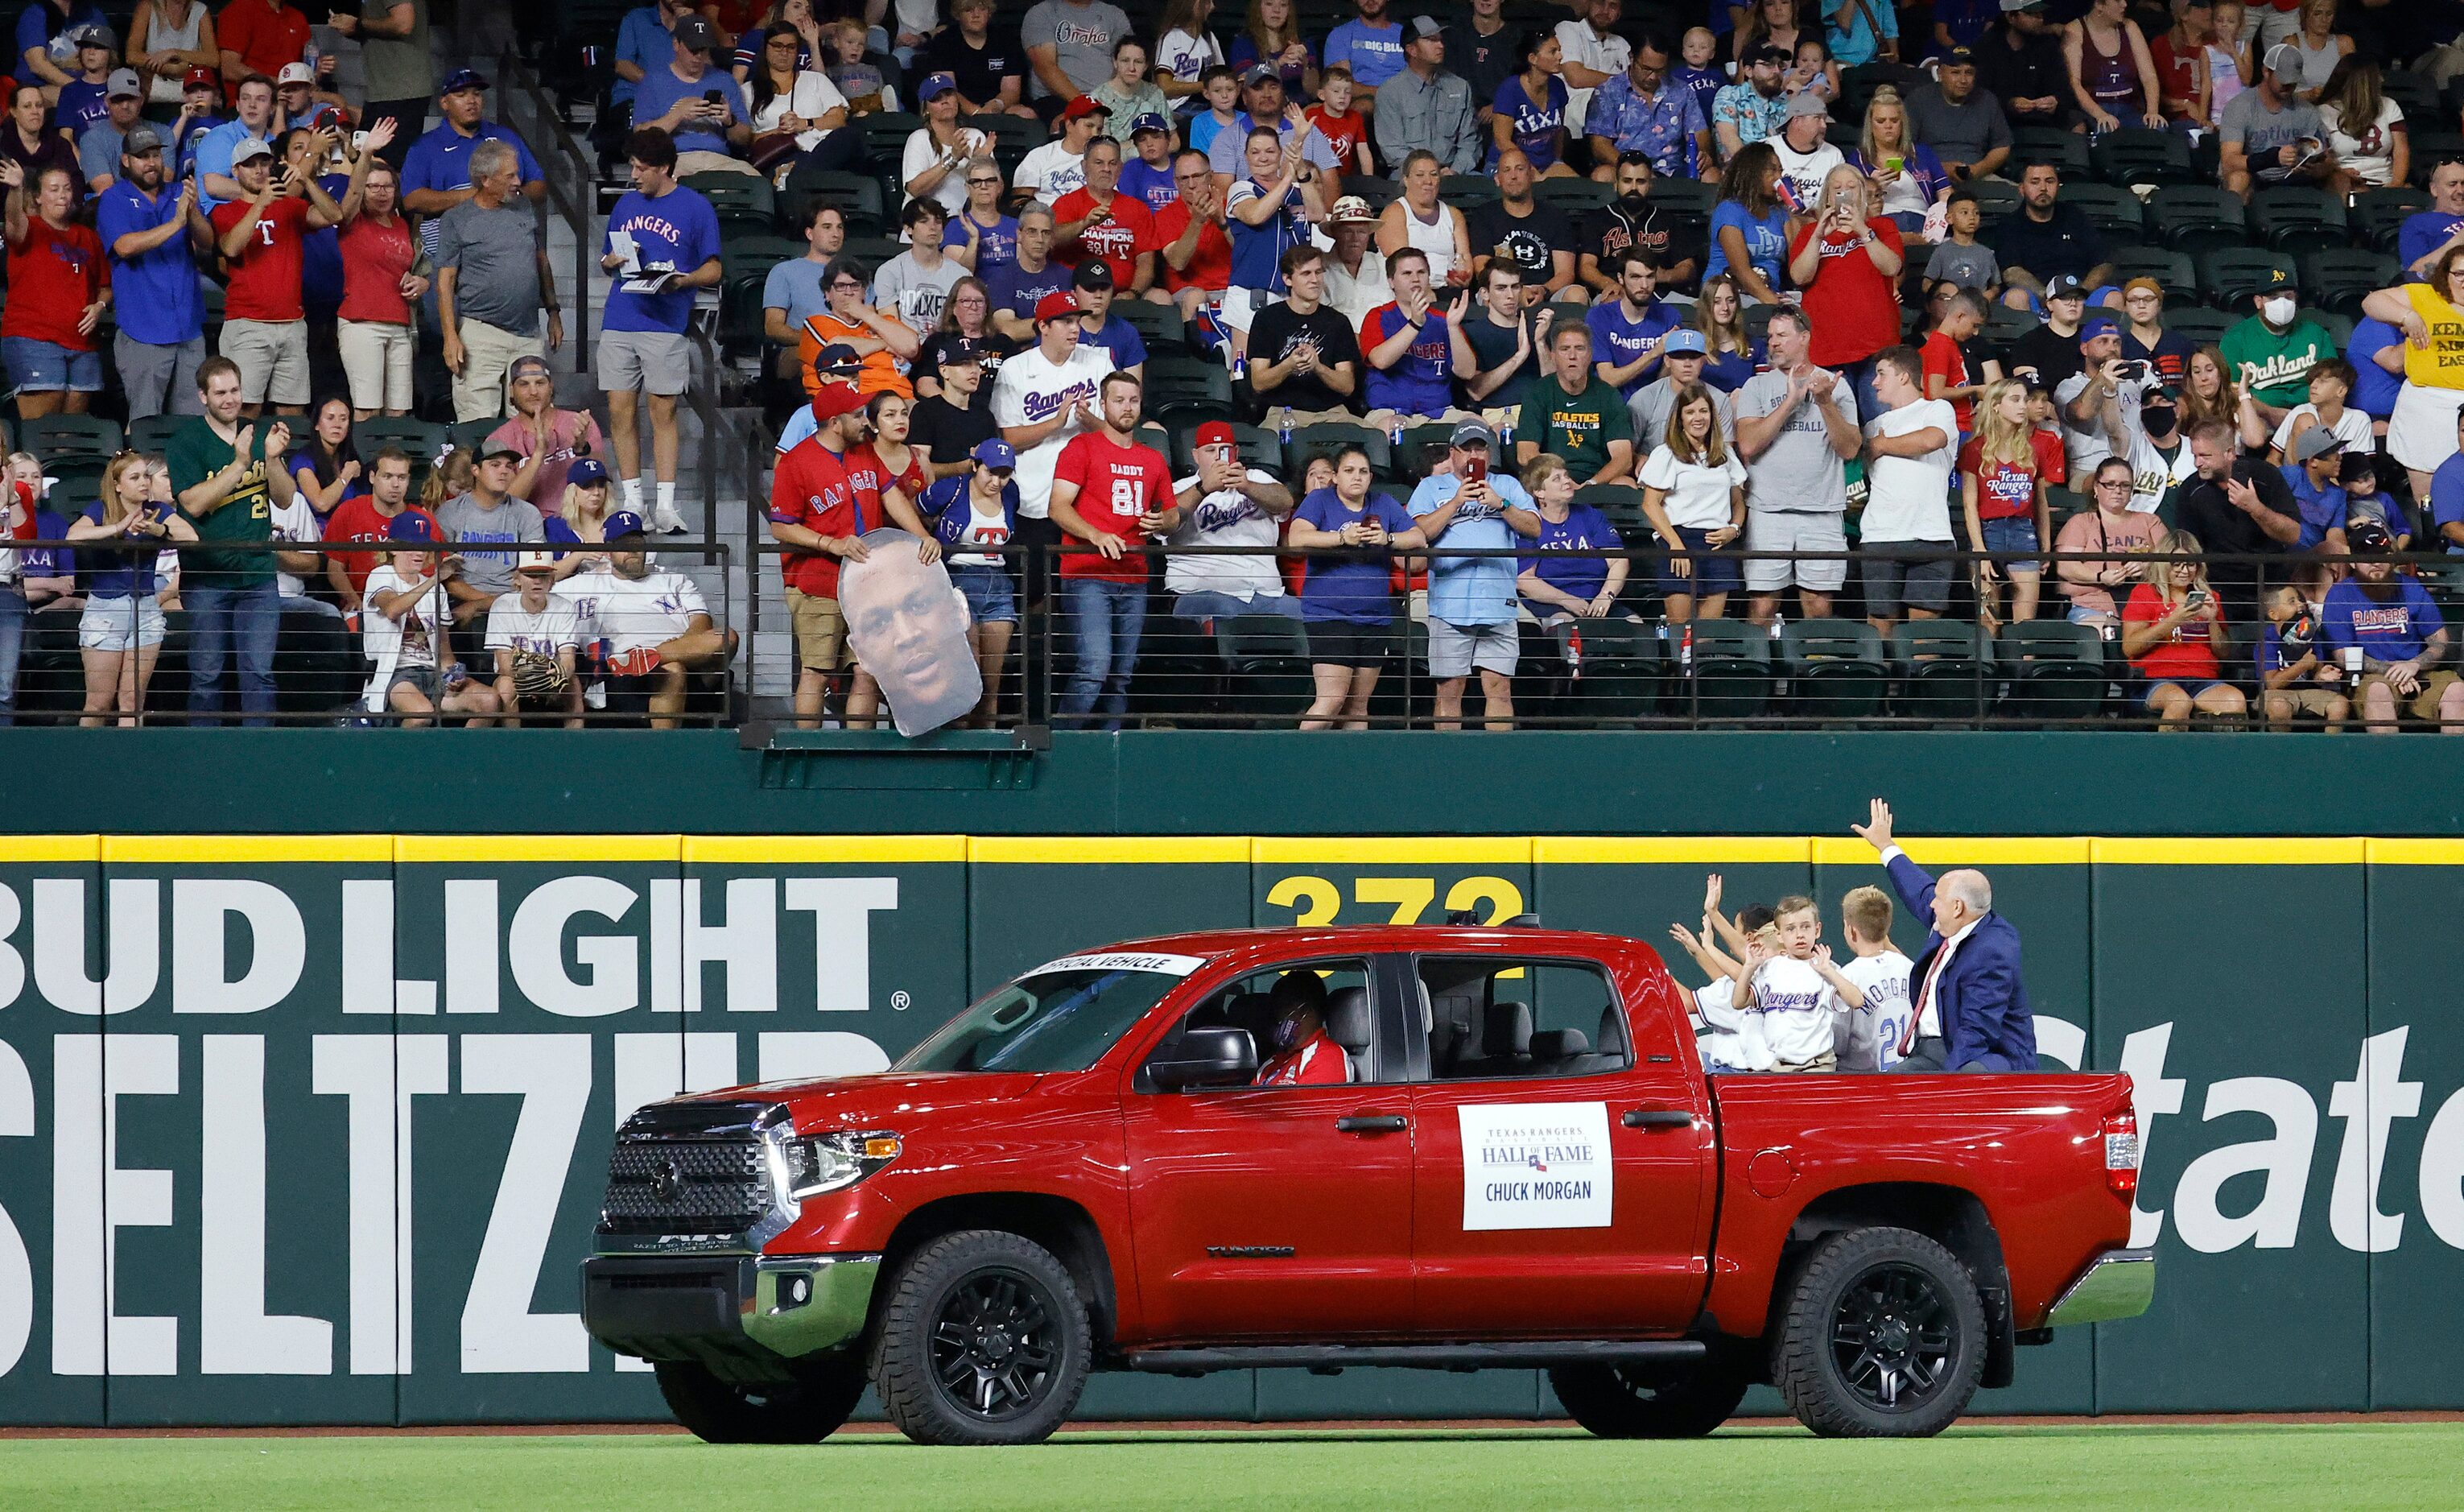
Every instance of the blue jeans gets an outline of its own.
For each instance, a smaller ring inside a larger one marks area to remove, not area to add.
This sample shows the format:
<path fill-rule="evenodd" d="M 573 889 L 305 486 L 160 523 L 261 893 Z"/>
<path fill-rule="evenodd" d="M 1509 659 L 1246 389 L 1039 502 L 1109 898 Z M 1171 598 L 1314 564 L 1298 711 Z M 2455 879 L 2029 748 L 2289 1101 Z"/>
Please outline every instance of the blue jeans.
<path fill-rule="evenodd" d="M 15 588 L 0 588 L 0 725 L 12 724 L 16 700 L 16 689 L 28 608 L 24 593 Z"/>
<path fill-rule="evenodd" d="M 271 579 L 247 588 L 188 588 L 182 596 L 190 617 L 188 658 L 190 678 L 188 707 L 193 723 L 218 721 L 223 711 L 222 682 L 226 658 L 236 649 L 240 703 L 246 725 L 268 725 L 275 699 L 273 667 L 279 626 L 280 605 L 277 585 Z"/>
<path fill-rule="evenodd" d="M 1144 581 L 1127 583 L 1089 578 L 1070 578 L 1061 584 L 1074 633 L 1075 669 L 1059 706 L 1066 723 L 1083 728 L 1093 722 L 1083 719 L 1094 709 L 1099 694 L 1113 729 L 1127 711 L 1127 690 L 1136 656 L 1145 615 L 1148 588 Z"/>

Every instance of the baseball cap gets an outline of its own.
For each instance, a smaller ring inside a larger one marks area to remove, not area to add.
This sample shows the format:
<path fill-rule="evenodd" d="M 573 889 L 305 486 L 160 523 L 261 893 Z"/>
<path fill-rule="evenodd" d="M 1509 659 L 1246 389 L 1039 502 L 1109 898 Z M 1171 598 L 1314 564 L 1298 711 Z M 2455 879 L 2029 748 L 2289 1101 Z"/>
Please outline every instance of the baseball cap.
<path fill-rule="evenodd" d="M 141 122 L 133 126 L 124 136 L 121 147 L 121 155 L 134 158 L 164 150 L 165 145 L 159 133 L 149 124 Z"/>
<path fill-rule="evenodd" d="M 2384 553 L 2393 550 L 2393 540 L 2387 528 L 2376 520 L 2365 520 L 2347 528 L 2347 545 L 2353 553 Z"/>
<path fill-rule="evenodd" d="M 501 456 L 518 461 L 525 456 L 519 449 L 507 442 L 489 441 L 483 443 L 474 451 L 473 463 L 483 463 Z"/>
<path fill-rule="evenodd" d="M 220 76 L 215 70 L 206 67 L 197 67 L 189 69 L 183 78 L 183 91 L 198 88 L 220 89 L 221 85 Z"/>
<path fill-rule="evenodd" d="M 543 549 L 525 549 L 517 554 L 515 570 L 518 573 L 554 573 L 557 558 L 556 553 Z"/>
<path fill-rule="evenodd" d="M 2370 452 L 2346 450 L 2342 458 L 2339 473 L 2339 482 L 2347 486 L 2365 479 L 2375 482 L 2378 470 L 2376 457 Z"/>
<path fill-rule="evenodd" d="M 535 353 L 530 353 L 516 358 L 508 369 L 508 379 L 517 379 L 535 372 L 544 375 L 552 375 L 552 369 L 546 359 Z"/>
<path fill-rule="evenodd" d="M 1076 269 L 1072 277 L 1072 289 L 1090 292 L 1108 291 L 1115 287 L 1115 281 L 1109 266 L 1101 260 L 1090 258 Z"/>
<path fill-rule="evenodd" d="M 111 72 L 106 82 L 106 99 L 130 98 L 143 99 L 145 93 L 142 81 L 134 70 L 123 68 Z"/>
<path fill-rule="evenodd" d="M 1147 111 L 1133 120 L 1130 132 L 1132 139 L 1147 133 L 1169 134 L 1170 127 L 1165 118 L 1160 114 Z"/>
<path fill-rule="evenodd" d="M 957 84 L 953 74 L 945 71 L 928 75 L 918 88 L 918 100 L 927 103 L 944 95 L 956 92 Z"/>
<path fill-rule="evenodd" d="M 2300 83 L 2304 71 L 2304 62 L 2300 50 L 2289 43 L 2279 43 L 2268 50 L 2265 56 L 2265 66 L 2279 85 L 2295 86 Z"/>
<path fill-rule="evenodd" d="M 2323 425 L 2315 425 L 2303 433 L 2294 443 L 2293 454 L 2295 461 L 2304 463 L 2316 458 L 2341 450 L 2345 443 Z"/>
<path fill-rule="evenodd" d="M 2270 267 L 2265 283 L 2270 287 L 2286 284 L 2292 281 L 2291 276 L 2281 267 Z"/>
<path fill-rule="evenodd" d="M 2043 9 L 2044 0 L 2000 0 L 2000 9 L 2002 13 L 2007 14 L 2034 9 Z"/>
<path fill-rule="evenodd" d="M 1663 356 L 1691 355 L 1708 356 L 1707 343 L 1703 333 L 1690 327 L 1679 326 L 1667 332 L 1663 346 Z"/>
<path fill-rule="evenodd" d="M 1430 16 L 1423 14 L 1413 17 L 1406 27 L 1405 43 L 1442 36 L 1442 28 L 1437 20 Z"/>
<path fill-rule="evenodd" d="M 862 359 L 852 346 L 843 343 L 834 343 L 821 348 L 817 353 L 813 365 L 815 373 L 830 373 L 852 374 L 861 368 Z"/>
<path fill-rule="evenodd" d="M 606 467 L 595 457 L 583 457 L 570 464 L 565 476 L 568 485 L 583 487 L 605 483 L 610 478 Z"/>
<path fill-rule="evenodd" d="M 1059 120 L 1067 121 L 1101 114 L 1107 117 L 1111 115 L 1111 108 L 1089 95 L 1081 94 L 1071 100 L 1060 114 Z"/>
<path fill-rule="evenodd" d="M 644 522 L 638 512 L 625 510 L 607 516 L 603 523 L 603 538 L 605 543 L 614 543 L 628 537 L 638 537 L 645 533 Z"/>
<path fill-rule="evenodd" d="M 446 76 L 439 88 L 439 96 L 467 91 L 483 91 L 488 87 L 485 78 L 474 70 L 465 68 L 453 71 Z"/>
<path fill-rule="evenodd" d="M 980 442 L 969 454 L 973 460 L 990 468 L 1014 470 L 1017 464 L 1016 450 L 1008 443 L 995 436 Z"/>
<path fill-rule="evenodd" d="M 826 384 L 822 387 L 811 401 L 811 411 L 817 421 L 825 421 L 863 410 L 866 400 L 852 386 L 841 384 Z"/>
<path fill-rule="evenodd" d="M 677 20 L 671 34 L 674 41 L 683 45 L 692 51 L 710 52 L 716 47 L 716 32 L 707 18 L 697 14 L 689 14 Z"/>
<path fill-rule="evenodd" d="M 1072 293 L 1056 291 L 1041 298 L 1035 306 L 1034 321 L 1039 326 L 1046 322 L 1079 315 L 1084 311 Z"/>
<path fill-rule="evenodd" d="M 387 538 L 393 542 L 422 545 L 435 545 L 439 538 L 434 524 L 427 515 L 406 511 L 393 518 L 387 527 Z"/>
<path fill-rule="evenodd" d="M 275 155 L 270 145 L 260 139 L 243 137 L 233 149 L 231 161 L 233 167 L 260 158 L 270 159 Z"/>
<path fill-rule="evenodd" d="M 1742 66 L 1749 67 L 1764 63 L 1783 67 L 1789 60 L 1787 53 L 1775 45 L 1768 43 L 1759 43 L 1747 48 L 1741 58 Z"/>
<path fill-rule="evenodd" d="M 305 62 L 292 62 L 282 66 L 275 78 L 276 88 L 294 85 L 314 85 L 314 73 Z"/>
<path fill-rule="evenodd" d="M 1973 51 L 1966 46 L 1955 46 L 1940 55 L 1938 66 L 1942 68 L 1958 67 L 1975 67 L 1976 59 Z"/>
<path fill-rule="evenodd" d="M 1450 436 L 1450 444 L 1456 447 L 1481 446 L 1494 448 L 1495 436 L 1490 427 L 1481 420 L 1467 418 L 1458 423 Z"/>
<path fill-rule="evenodd" d="M 963 367 L 975 365 L 980 362 L 985 350 L 984 344 L 971 337 L 952 337 L 944 340 L 940 345 L 937 366 L 946 367 Z"/>
<path fill-rule="evenodd" d="M 90 24 L 77 30 L 72 33 L 77 44 L 80 48 L 89 46 L 112 49 L 117 47 L 117 36 L 107 25 Z"/>
<path fill-rule="evenodd" d="M 2120 323 L 2111 315 L 2100 314 L 2091 317 L 2082 322 L 2077 338 L 2081 345 L 2104 336 L 2120 336 Z"/>
<path fill-rule="evenodd" d="M 1200 448 L 1218 445 L 1231 447 L 1237 452 L 1238 442 L 1230 424 L 1220 420 L 1202 424 L 1194 434 L 1193 448 Z"/>
<path fill-rule="evenodd" d="M 1329 224 L 1360 223 L 1375 223 L 1378 218 L 1377 212 L 1371 208 L 1364 197 L 1356 195 L 1345 195 L 1335 201 L 1329 217 Z"/>
<path fill-rule="evenodd" d="M 1824 101 L 1811 92 L 1806 90 L 1792 97 L 1786 110 L 1786 119 L 1793 120 L 1813 117 L 1828 118 L 1828 108 Z"/>
<path fill-rule="evenodd" d="M 2143 291 L 2157 295 L 2161 300 L 2164 291 L 2161 284 L 2151 278 L 2140 277 L 2129 279 L 2123 287 L 2123 292 L 2125 297 Z"/>
<path fill-rule="evenodd" d="M 2047 287 L 2044 297 L 2047 300 L 2076 299 L 2083 299 L 2087 292 L 2083 283 L 2075 277 L 2063 276 L 2056 278 Z"/>
<path fill-rule="evenodd" d="M 1265 82 L 1274 82 L 1280 84 L 1282 77 L 1272 65 L 1261 63 L 1252 67 L 1243 78 L 1243 84 L 1253 85 Z"/>

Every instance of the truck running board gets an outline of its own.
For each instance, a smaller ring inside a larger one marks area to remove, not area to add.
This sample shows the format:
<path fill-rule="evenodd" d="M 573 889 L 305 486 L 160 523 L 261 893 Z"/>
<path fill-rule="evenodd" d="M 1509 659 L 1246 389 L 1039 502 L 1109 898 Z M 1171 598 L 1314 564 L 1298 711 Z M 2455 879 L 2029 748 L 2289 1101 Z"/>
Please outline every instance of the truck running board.
<path fill-rule="evenodd" d="M 1464 1370 L 1486 1368 L 1528 1368 L 1587 1364 L 1682 1364 L 1702 1360 L 1708 1349 L 1697 1339 L 1626 1342 L 1541 1341 L 1428 1345 L 1294 1345 L 1131 1350 L 1118 1357 L 1117 1367 L 1135 1371 L 1194 1376 L 1217 1371 L 1268 1367 L 1298 1367 L 1325 1373 L 1348 1367 L 1384 1367 Z"/>

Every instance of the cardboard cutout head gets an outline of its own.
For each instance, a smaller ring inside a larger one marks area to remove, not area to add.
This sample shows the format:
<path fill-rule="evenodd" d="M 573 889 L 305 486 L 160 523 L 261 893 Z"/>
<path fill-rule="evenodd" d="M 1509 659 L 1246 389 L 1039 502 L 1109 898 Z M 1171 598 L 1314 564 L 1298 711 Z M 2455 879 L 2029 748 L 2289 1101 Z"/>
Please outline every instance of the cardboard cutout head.
<path fill-rule="evenodd" d="M 863 537 L 868 558 L 843 567 L 839 596 L 857 660 L 880 686 L 897 729 L 911 739 L 960 719 L 975 708 L 983 691 L 980 671 L 965 638 L 970 620 L 964 595 L 952 582 L 942 563 L 920 561 L 918 538 L 902 531 L 881 528 Z"/>

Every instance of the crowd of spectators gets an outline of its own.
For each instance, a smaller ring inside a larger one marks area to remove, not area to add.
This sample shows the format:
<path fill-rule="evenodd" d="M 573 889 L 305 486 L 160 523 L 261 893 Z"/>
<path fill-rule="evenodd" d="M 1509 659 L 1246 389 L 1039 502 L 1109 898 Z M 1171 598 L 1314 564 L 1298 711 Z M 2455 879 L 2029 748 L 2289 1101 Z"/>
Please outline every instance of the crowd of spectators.
<path fill-rule="evenodd" d="M 825 561 L 884 523 L 943 541 L 962 499 L 968 544 L 1055 548 L 1061 584 L 970 589 L 990 689 L 1024 618 L 1053 603 L 1071 680 L 1064 718 L 1119 721 L 1148 603 L 1201 627 L 1233 612 L 1302 619 L 1317 678 L 1307 724 L 1359 723 L 1402 616 L 1421 621 L 1439 723 L 1460 723 L 1475 669 L 1488 724 L 1512 721 L 1517 628 L 1616 615 L 1654 621 L 1673 654 L 1695 620 L 1861 617 L 1878 631 L 1946 616 L 1997 630 L 2053 615 L 2098 632 L 2142 714 L 2174 729 L 2200 716 L 2390 728 L 2409 716 L 2461 732 L 2438 566 L 2348 561 L 2411 550 L 2464 556 L 2464 136 L 2433 159 L 2414 144 L 2464 124 L 2454 99 L 2423 120 L 2422 91 L 2464 63 L 2464 9 L 2058 1 L 1706 5 L 1699 26 L 1629 25 L 1621 0 L 1517 7 L 1478 0 L 1453 24 L 1366 0 L 1315 33 L 1288 0 L 1261 0 L 1219 26 L 1208 0 L 1177 2 L 1153 29 L 1102 0 L 1042 0 L 1005 35 L 977 0 L 898 57 L 926 111 L 900 166 L 910 251 L 876 267 L 848 255 L 846 207 L 823 195 L 803 211 L 811 255 L 764 292 L 765 328 L 812 410 L 786 424 L 774 518 L 799 604 L 800 718 L 818 723 L 847 661 Z M 2155 218 L 2166 185 L 2227 192 L 2259 215 L 2292 190 L 2317 191 L 2360 228 L 2364 194 L 2426 185 L 2387 225 L 2398 266 L 2323 319 L 2288 265 L 2225 292 L 2151 278 L 2085 188 L 2108 142 L 2164 163 L 2147 183 L 2096 182 Z M 1085 437 L 1135 438 L 1112 417 L 1133 394 L 1150 426 L 1134 508 L 1098 524 L 1053 481 Z M 1229 369 L 1229 415 L 1267 434 L 1190 430 L 1226 408 L 1147 395 L 1197 351 Z M 861 461 L 883 392 L 918 397 L 908 434 L 919 488 Z M 855 479 L 842 514 L 811 507 L 808 446 Z M 992 114 L 1038 117 L 1050 135 L 1004 168 Z M 1319 549 L 1288 574 L 1266 557 L 1171 557 L 1176 545 Z M 2230 320 L 2180 316 L 2206 293 Z M 1645 547 L 1634 563 L 1574 553 Z"/>

